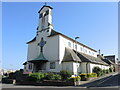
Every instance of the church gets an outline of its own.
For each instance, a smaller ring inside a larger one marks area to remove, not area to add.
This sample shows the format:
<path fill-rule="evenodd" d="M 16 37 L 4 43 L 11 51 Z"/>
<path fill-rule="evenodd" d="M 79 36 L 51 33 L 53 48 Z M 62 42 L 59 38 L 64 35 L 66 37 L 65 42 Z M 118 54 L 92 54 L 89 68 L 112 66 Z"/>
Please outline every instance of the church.
<path fill-rule="evenodd" d="M 67 70 L 74 73 L 74 74 L 81 73 L 92 73 L 93 68 L 97 66 L 103 69 L 108 69 L 110 68 L 109 64 L 105 62 L 100 58 L 97 55 L 97 51 L 81 43 L 76 41 L 79 37 L 77 37 L 74 39 L 71 38 L 65 35 L 54 30 L 52 23 L 52 7 L 47 5 L 45 5 L 38 11 L 39 15 L 39 21 L 38 26 L 36 31 L 36 35 L 32 40 L 27 42 L 28 46 L 27 61 L 23 64 L 24 66 L 24 73 L 44 72 L 53 72 L 58 73 L 62 70 Z"/>

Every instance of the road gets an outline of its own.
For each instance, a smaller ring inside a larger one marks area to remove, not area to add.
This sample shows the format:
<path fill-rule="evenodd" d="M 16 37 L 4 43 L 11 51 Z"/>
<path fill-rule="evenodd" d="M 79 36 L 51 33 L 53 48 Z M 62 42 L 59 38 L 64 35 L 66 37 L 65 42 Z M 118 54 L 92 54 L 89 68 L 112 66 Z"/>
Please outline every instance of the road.
<path fill-rule="evenodd" d="M 102 88 L 103 87 L 115 88 L 119 88 L 120 86 L 120 72 L 119 74 L 113 75 L 111 75 L 108 77 L 103 78 L 92 82 L 85 84 L 79 86 L 81 87 L 85 87 L 89 88 L 98 87 Z"/>

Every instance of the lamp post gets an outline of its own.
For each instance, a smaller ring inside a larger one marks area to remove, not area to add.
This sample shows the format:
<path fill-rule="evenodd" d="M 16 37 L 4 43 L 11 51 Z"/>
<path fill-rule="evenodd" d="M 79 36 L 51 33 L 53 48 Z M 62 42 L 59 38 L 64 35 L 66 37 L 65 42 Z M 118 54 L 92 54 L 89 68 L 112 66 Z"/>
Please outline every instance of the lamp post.
<path fill-rule="evenodd" d="M 75 44 L 76 54 L 77 56 L 77 39 L 81 38 L 79 37 L 75 37 Z M 76 67 L 77 71 L 78 71 L 78 59 L 76 65 L 77 69 Z M 78 76 L 78 72 L 77 73 Z"/>

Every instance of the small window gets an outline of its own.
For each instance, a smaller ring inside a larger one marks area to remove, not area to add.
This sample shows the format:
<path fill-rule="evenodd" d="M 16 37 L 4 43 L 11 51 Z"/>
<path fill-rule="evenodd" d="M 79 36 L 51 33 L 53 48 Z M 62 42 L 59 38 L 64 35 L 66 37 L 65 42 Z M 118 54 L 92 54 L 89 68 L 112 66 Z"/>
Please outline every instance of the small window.
<path fill-rule="evenodd" d="M 47 10 L 46 13 L 47 16 L 49 14 L 49 10 Z"/>
<path fill-rule="evenodd" d="M 91 54 L 91 51 L 89 51 L 89 54 Z"/>
<path fill-rule="evenodd" d="M 91 54 L 94 55 L 94 53 Z"/>
<path fill-rule="evenodd" d="M 40 18 L 44 15 L 40 14 L 39 17 Z"/>
<path fill-rule="evenodd" d="M 80 48 L 81 52 L 83 49 L 81 46 Z"/>
<path fill-rule="evenodd" d="M 24 69 L 26 69 L 26 65 L 25 64 Z"/>
<path fill-rule="evenodd" d="M 49 32 L 49 30 L 46 31 Z"/>
<path fill-rule="evenodd" d="M 29 64 L 29 69 L 32 69 L 32 64 Z"/>
<path fill-rule="evenodd" d="M 68 46 L 71 47 L 71 43 L 69 42 L 68 41 Z"/>
<path fill-rule="evenodd" d="M 39 26 L 37 26 L 37 31 L 39 28 Z"/>
<path fill-rule="evenodd" d="M 55 69 L 55 62 L 51 62 L 50 65 L 50 69 Z"/>
<path fill-rule="evenodd" d="M 85 53 L 87 53 L 87 50 L 85 48 Z"/>
<path fill-rule="evenodd" d="M 75 45 L 75 49 L 77 50 L 77 45 Z"/>

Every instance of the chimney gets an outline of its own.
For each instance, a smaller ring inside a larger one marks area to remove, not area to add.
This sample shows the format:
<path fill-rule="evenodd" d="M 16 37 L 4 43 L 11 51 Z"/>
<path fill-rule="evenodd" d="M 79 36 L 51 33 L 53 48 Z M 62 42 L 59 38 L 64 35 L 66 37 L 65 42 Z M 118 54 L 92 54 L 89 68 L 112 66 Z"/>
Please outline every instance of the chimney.
<path fill-rule="evenodd" d="M 100 48 L 98 52 L 99 52 L 99 56 L 100 54 Z"/>

